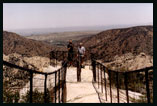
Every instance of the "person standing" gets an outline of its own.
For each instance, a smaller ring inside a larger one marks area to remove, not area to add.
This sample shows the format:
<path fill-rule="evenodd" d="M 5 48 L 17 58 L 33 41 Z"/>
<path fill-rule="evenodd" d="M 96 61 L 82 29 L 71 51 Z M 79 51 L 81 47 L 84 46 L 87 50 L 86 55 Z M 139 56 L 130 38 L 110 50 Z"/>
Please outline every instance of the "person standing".
<path fill-rule="evenodd" d="M 84 60 L 85 54 L 85 48 L 82 43 L 80 43 L 78 49 L 78 54 L 81 64 L 81 68 L 85 67 L 83 66 L 82 65 Z"/>
<path fill-rule="evenodd" d="M 71 39 L 70 38 L 69 43 L 67 46 L 68 52 L 68 60 L 70 64 L 71 66 L 73 61 L 74 49 L 73 51 L 74 47 L 74 46 Z"/>

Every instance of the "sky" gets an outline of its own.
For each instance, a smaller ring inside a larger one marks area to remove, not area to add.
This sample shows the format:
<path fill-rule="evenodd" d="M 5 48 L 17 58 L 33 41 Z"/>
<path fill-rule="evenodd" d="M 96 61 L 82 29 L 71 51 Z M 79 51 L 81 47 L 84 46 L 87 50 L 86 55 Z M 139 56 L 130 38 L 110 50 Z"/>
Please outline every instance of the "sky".
<path fill-rule="evenodd" d="M 102 26 L 113 25 L 134 24 L 140 24 L 153 23 L 153 4 L 151 3 L 131 3 L 133 4 L 127 3 L 75 3 L 25 3 L 3 3 L 3 30 L 25 29 L 38 28 L 54 28 L 67 27 L 88 26 Z"/>

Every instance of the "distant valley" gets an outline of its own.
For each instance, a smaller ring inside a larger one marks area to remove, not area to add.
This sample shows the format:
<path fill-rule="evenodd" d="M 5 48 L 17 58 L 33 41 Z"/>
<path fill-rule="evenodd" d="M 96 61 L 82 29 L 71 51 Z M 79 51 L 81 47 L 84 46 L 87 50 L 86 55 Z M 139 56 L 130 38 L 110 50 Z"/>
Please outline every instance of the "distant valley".
<path fill-rule="evenodd" d="M 60 32 L 56 33 L 42 34 L 38 35 L 26 36 L 26 38 L 32 39 L 45 42 L 51 44 L 51 45 L 60 46 L 66 46 L 70 38 L 71 40 L 72 38 L 73 42 L 77 41 L 81 39 L 87 38 L 94 35 L 98 34 L 100 31 L 76 31 L 74 32 Z"/>
<path fill-rule="evenodd" d="M 124 28 L 137 26 L 142 25 L 152 25 L 152 23 L 147 23 L 143 24 L 137 24 L 139 25 L 133 24 L 129 24 L 113 25 L 107 25 L 91 26 L 79 26 L 67 27 L 51 28 L 37 28 L 21 29 L 8 30 L 6 31 L 14 32 L 20 35 L 25 36 L 37 35 L 41 35 L 44 34 L 42 35 L 53 33 L 73 32 L 88 32 L 99 31 L 103 31 L 111 29 L 120 28 Z"/>

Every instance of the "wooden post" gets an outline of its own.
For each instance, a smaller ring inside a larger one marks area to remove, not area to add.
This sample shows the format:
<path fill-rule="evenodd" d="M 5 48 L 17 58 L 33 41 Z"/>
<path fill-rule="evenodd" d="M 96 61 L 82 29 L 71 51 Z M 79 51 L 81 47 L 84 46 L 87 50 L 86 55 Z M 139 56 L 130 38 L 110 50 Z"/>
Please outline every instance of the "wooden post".
<path fill-rule="evenodd" d="M 94 82 L 96 82 L 96 63 L 93 59 L 92 62 L 93 75 Z"/>
<path fill-rule="evenodd" d="M 109 74 L 110 87 L 110 100 L 112 104 L 112 93 L 111 82 L 112 84 L 111 78 L 111 74 L 110 70 L 108 70 Z"/>
<path fill-rule="evenodd" d="M 96 61 L 94 59 L 94 55 L 95 54 L 91 53 L 91 61 L 92 65 L 93 77 L 95 83 L 96 81 Z"/>
<path fill-rule="evenodd" d="M 117 84 L 117 101 L 119 104 L 119 85 L 118 80 L 119 82 L 118 72 L 116 72 L 116 76 Z"/>
<path fill-rule="evenodd" d="M 55 72 L 55 104 L 56 102 L 56 98 L 57 100 L 56 96 L 58 95 L 56 95 L 57 89 L 56 88 L 57 84 L 56 79 L 57 81 L 57 72 Z"/>
<path fill-rule="evenodd" d="M 103 82 L 102 73 L 103 69 L 101 64 L 100 66 L 101 76 L 101 90 L 103 94 Z"/>
<path fill-rule="evenodd" d="M 148 70 L 145 70 L 145 74 L 146 84 L 147 98 L 147 102 L 150 103 L 150 94 L 149 85 L 148 74 Z"/>
<path fill-rule="evenodd" d="M 107 102 L 107 91 L 106 82 L 107 80 L 105 75 L 106 69 L 103 65 L 104 75 L 105 86 L 105 90 L 106 100 Z"/>
<path fill-rule="evenodd" d="M 81 82 L 81 62 L 80 58 L 82 57 L 78 56 L 77 67 L 77 81 L 80 82 Z"/>
<path fill-rule="evenodd" d="M 66 73 L 67 67 L 67 63 L 63 65 L 65 66 L 63 66 L 64 68 L 63 75 L 62 79 L 63 77 L 62 82 L 63 80 L 62 85 L 62 103 L 66 103 L 67 98 L 67 94 L 66 81 Z"/>
<path fill-rule="evenodd" d="M 97 65 L 98 69 L 98 89 L 99 87 L 99 64 Z"/>
<path fill-rule="evenodd" d="M 124 84 L 125 82 L 126 93 L 127 103 L 129 103 L 129 99 L 128 90 L 128 79 L 127 72 L 124 73 L 125 77 Z"/>
<path fill-rule="evenodd" d="M 58 94 L 58 101 L 60 104 L 60 71 L 59 69 L 58 76 L 58 91 L 59 89 Z"/>
<path fill-rule="evenodd" d="M 47 103 L 47 74 L 45 74 L 45 78 L 44 89 L 44 102 Z"/>
<path fill-rule="evenodd" d="M 32 103 L 33 90 L 33 73 L 34 72 L 30 71 L 30 103 Z"/>

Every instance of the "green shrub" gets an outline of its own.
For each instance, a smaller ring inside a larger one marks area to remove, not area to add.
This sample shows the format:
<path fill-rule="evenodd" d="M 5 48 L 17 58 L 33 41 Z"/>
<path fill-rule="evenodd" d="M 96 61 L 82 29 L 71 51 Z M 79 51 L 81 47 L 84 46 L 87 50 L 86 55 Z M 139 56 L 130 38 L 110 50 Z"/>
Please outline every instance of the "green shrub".
<path fill-rule="evenodd" d="M 32 102 L 35 103 L 44 103 L 44 99 L 45 101 L 44 97 L 44 93 L 43 92 L 39 92 L 36 88 L 32 94 Z M 22 101 L 20 102 L 25 103 L 29 103 L 30 99 L 30 91 L 29 91 L 25 94 L 27 95 L 22 96 Z M 46 99 L 49 104 L 50 101 L 50 94 L 47 88 L 47 95 Z"/>
<path fill-rule="evenodd" d="M 12 92 L 8 90 L 4 89 L 3 90 L 3 103 L 18 103 L 19 99 L 20 99 L 19 94 L 19 92 L 15 91 L 17 92 Z"/>

